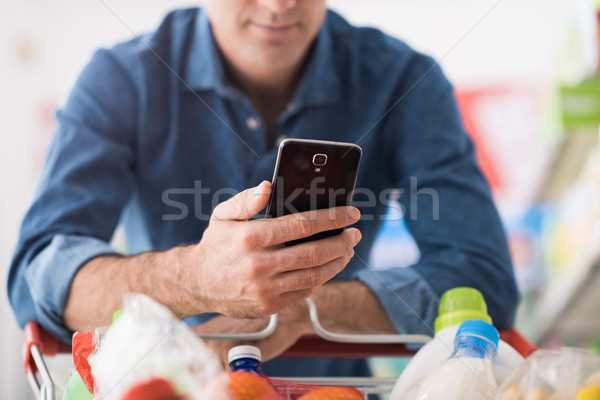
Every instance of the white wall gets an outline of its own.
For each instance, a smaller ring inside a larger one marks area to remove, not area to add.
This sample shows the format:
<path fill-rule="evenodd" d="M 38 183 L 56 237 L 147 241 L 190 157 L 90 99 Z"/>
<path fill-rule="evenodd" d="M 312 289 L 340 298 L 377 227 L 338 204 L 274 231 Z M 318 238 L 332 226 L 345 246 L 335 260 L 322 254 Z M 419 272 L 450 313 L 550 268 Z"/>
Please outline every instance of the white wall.
<path fill-rule="evenodd" d="M 124 0 L 21 0 L 0 2 L 0 124 L 0 179 L 3 185 L 0 200 L 0 271 L 5 277 L 18 230 L 18 225 L 52 130 L 49 108 L 58 98 L 83 62 L 98 45 L 106 45 L 152 28 L 168 9 L 194 2 L 148 0 L 144 1 Z M 548 82 L 555 80 L 559 70 L 569 71 L 568 76 L 580 76 L 582 59 L 593 58 L 576 49 L 581 42 L 578 24 L 573 24 L 577 1 L 565 0 L 369 0 L 330 0 L 329 4 L 355 23 L 371 25 L 375 24 L 400 37 L 416 48 L 431 54 L 438 59 L 451 79 L 459 86 L 530 80 Z M 6 300 L 5 286 L 3 282 L 0 297 L 0 398 L 23 399 L 28 392 L 20 366 L 20 334 Z M 568 58 L 566 50 L 568 43 L 575 44 Z"/>
<path fill-rule="evenodd" d="M 330 6 L 341 11 L 357 24 L 376 24 L 407 42 L 417 49 L 433 56 L 439 61 L 452 81 L 462 86 L 521 80 L 552 79 L 569 64 L 570 75 L 579 75 L 585 58 L 588 65 L 595 60 L 593 52 L 594 28 L 593 5 L 591 0 L 408 0 L 392 1 L 329 0 Z M 568 54 L 569 60 L 563 59 Z"/>

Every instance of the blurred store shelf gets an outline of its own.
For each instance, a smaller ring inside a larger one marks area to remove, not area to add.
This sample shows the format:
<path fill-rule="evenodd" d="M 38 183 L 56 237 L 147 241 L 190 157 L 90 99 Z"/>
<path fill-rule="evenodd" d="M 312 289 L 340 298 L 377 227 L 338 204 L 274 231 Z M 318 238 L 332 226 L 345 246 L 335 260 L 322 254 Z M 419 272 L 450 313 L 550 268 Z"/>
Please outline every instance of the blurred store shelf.
<path fill-rule="evenodd" d="M 551 332 L 561 337 L 583 337 L 600 334 L 600 254 L 597 254 L 596 260 L 588 266 L 584 274 L 584 278 L 574 287 L 572 296 L 568 296 L 568 300 L 561 312 L 557 313 L 556 317 L 546 329 L 547 332 Z"/>
<path fill-rule="evenodd" d="M 535 311 L 530 322 L 531 330 L 528 337 L 538 343 L 550 338 L 561 338 L 565 340 L 572 338 L 587 338 L 600 335 L 600 241 L 596 241 L 597 247 L 584 256 L 577 262 L 569 266 L 568 271 L 561 274 L 549 283 L 540 299 L 535 304 Z"/>
<path fill-rule="evenodd" d="M 573 132 L 559 139 L 555 145 L 556 149 L 553 156 L 541 185 L 540 185 L 535 201 L 541 203 L 556 201 L 564 194 L 580 174 L 583 166 L 588 158 L 590 152 L 598 143 L 599 137 L 597 132 L 586 130 L 588 131 Z"/>
<path fill-rule="evenodd" d="M 600 337 L 600 143 L 599 136 L 600 116 L 600 76 L 594 76 L 575 86 L 562 88 L 561 95 L 565 134 L 557 141 L 556 150 L 541 186 L 538 190 L 537 203 L 552 204 L 553 211 L 549 214 L 544 233 L 544 284 L 538 296 L 530 297 L 529 313 L 525 316 L 530 338 L 539 343 L 549 340 L 559 340 L 565 345 L 571 341 L 590 340 Z"/>

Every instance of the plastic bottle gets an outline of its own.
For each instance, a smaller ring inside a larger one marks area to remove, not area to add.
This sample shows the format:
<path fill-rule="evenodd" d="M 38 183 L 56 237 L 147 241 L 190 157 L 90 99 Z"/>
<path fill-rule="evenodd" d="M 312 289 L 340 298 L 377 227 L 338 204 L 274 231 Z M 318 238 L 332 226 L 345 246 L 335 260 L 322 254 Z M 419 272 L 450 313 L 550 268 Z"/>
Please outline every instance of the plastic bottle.
<path fill-rule="evenodd" d="M 228 374 L 229 378 L 229 387 L 232 400 L 279 400 L 280 398 L 278 394 L 272 386 L 268 378 L 261 373 L 261 354 L 260 349 L 254 346 L 245 345 L 243 346 L 236 346 L 230 349 L 228 355 L 228 359 L 231 370 Z"/>
<path fill-rule="evenodd" d="M 492 372 L 492 361 L 496 354 L 499 337 L 498 332 L 491 324 L 480 320 L 468 320 L 460 325 L 454 343 L 454 350 L 451 357 L 431 372 L 423 379 L 418 387 L 414 400 L 486 400 L 496 399 L 497 393 L 497 385 Z"/>
<path fill-rule="evenodd" d="M 417 386 L 426 374 L 438 366 L 450 356 L 454 347 L 453 342 L 460 324 L 466 320 L 477 319 L 492 323 L 491 319 L 487 312 L 487 307 L 482 295 L 477 289 L 464 287 L 450 289 L 444 293 L 440 300 L 438 317 L 435 322 L 435 337 L 419 350 L 401 374 L 394 387 L 390 396 L 390 400 L 412 400 Z M 493 373 L 498 383 L 502 382 L 510 376 L 524 360 L 518 352 L 505 342 L 500 339 L 498 347 L 498 354 L 493 363 Z"/>
<path fill-rule="evenodd" d="M 228 360 L 231 371 L 247 371 L 262 375 L 261 368 L 261 352 L 259 348 L 251 345 L 243 345 L 239 346 L 236 346 L 230 349 L 228 353 Z"/>

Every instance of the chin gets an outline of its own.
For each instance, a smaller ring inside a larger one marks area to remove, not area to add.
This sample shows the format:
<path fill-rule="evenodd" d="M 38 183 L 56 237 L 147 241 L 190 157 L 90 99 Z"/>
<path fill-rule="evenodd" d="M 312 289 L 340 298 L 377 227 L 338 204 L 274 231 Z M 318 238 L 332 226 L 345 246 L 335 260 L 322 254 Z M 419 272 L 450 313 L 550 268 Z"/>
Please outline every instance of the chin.
<path fill-rule="evenodd" d="M 300 57 L 295 53 L 284 52 L 285 54 L 280 53 L 278 54 L 261 54 L 260 52 L 256 52 L 250 55 L 249 53 L 248 61 L 257 68 L 263 70 L 274 71 L 291 68 L 295 67 L 300 61 Z"/>

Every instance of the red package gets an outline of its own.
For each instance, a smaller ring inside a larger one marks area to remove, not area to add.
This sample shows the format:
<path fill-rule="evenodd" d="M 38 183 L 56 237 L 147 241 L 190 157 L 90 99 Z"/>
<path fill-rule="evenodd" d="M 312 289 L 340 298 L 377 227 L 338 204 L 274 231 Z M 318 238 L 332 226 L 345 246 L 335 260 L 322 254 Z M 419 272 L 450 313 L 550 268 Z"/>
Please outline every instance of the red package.
<path fill-rule="evenodd" d="M 74 333 L 72 341 L 72 353 L 74 365 L 86 387 L 91 394 L 94 394 L 94 389 L 95 385 L 93 376 L 91 371 L 91 367 L 88 360 L 89 356 L 94 353 L 97 347 L 97 339 L 96 331 L 92 331 L 84 334 L 77 332 Z"/>

